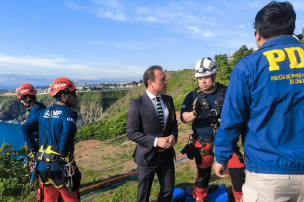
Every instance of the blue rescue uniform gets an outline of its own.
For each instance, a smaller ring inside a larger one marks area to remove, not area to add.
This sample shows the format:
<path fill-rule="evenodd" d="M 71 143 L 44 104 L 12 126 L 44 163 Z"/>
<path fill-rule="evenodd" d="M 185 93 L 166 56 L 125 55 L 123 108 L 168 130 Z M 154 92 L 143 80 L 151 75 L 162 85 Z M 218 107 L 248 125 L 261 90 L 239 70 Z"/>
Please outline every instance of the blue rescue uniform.
<path fill-rule="evenodd" d="M 211 126 L 211 119 L 206 115 L 206 111 L 204 109 L 201 114 L 192 122 L 192 129 L 194 133 L 205 138 L 213 138 L 214 134 L 213 130 Z M 198 96 L 195 90 L 192 90 L 186 97 L 183 103 L 183 105 L 181 111 L 181 115 L 185 112 L 192 112 L 193 110 L 193 103 L 194 101 Z M 212 93 L 208 94 L 206 94 L 206 99 L 209 103 L 210 101 L 211 109 L 215 109 L 218 94 L 218 90 L 216 90 Z M 228 87 L 224 87 L 225 93 L 227 88 Z M 202 103 L 200 99 L 199 99 L 198 99 L 201 105 Z"/>
<path fill-rule="evenodd" d="M 69 153 L 74 154 L 74 140 L 77 129 L 76 127 L 76 123 L 78 116 L 77 112 L 65 105 L 54 104 L 50 107 L 40 111 L 38 114 L 31 118 L 20 127 L 20 131 L 28 146 L 32 151 L 38 151 L 38 147 L 35 143 L 33 138 L 32 131 L 37 131 L 39 125 L 39 147 L 44 144 L 46 132 L 48 129 L 47 143 L 58 149 L 61 156 L 64 157 L 68 156 Z M 59 167 L 56 163 L 52 163 L 49 171 L 61 171 L 63 167 Z M 47 169 L 46 164 L 42 162 L 39 162 L 38 167 L 38 171 L 46 171 Z M 49 123 L 49 113 L 51 107 L 52 113 L 52 117 Z"/>
<path fill-rule="evenodd" d="M 218 163 L 222 164 L 226 164 L 236 148 L 239 135 L 243 134 L 246 169 L 250 172 L 268 174 L 304 174 L 304 107 L 304 45 L 291 36 L 283 35 L 267 40 L 261 48 L 254 53 L 240 61 L 235 67 L 232 72 L 229 85 L 222 112 L 221 127 L 218 129 L 215 141 L 215 150 L 214 154 Z"/>
<path fill-rule="evenodd" d="M 38 103 L 35 103 L 35 105 L 33 107 L 30 111 L 28 115 L 26 120 L 28 120 L 33 117 L 43 109 L 47 108 L 42 104 Z M 38 130 L 34 132 L 33 133 L 34 139 L 39 139 L 39 134 Z"/>

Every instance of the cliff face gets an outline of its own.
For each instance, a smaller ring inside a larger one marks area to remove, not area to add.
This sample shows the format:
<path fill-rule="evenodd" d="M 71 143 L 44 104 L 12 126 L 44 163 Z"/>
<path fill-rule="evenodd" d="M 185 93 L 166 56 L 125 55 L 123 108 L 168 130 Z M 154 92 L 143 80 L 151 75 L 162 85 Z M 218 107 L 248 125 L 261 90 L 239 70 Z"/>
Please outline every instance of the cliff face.
<path fill-rule="evenodd" d="M 80 128 L 85 125 L 92 122 L 96 122 L 102 119 L 106 114 L 105 110 L 111 106 L 115 102 L 122 97 L 128 92 L 127 91 L 123 92 L 110 92 L 106 94 L 104 93 L 94 93 L 90 94 L 90 93 L 79 95 L 78 105 L 72 109 L 78 112 L 77 128 Z M 3 96 L 0 100 L 0 121 L 6 121 L 13 120 L 19 123 L 21 123 L 26 119 L 27 115 L 27 111 L 25 107 L 14 97 L 10 97 L 4 98 Z M 38 96 L 37 99 L 38 100 L 42 99 L 44 104 L 48 107 L 54 103 L 54 99 L 49 96 Z"/>
<path fill-rule="evenodd" d="M 24 121 L 27 115 L 27 111 L 25 107 L 23 106 L 19 100 L 14 100 L 6 99 L 8 100 L 3 100 L 0 104 L 0 120 L 3 121 L 13 120 L 18 122 L 20 123 Z"/>

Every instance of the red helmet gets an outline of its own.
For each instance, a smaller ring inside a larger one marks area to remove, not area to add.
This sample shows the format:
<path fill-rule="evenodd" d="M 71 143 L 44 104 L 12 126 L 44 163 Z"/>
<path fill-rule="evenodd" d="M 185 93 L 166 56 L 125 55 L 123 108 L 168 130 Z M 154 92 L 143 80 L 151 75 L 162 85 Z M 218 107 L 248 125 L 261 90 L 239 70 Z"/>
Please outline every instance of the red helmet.
<path fill-rule="evenodd" d="M 34 86 L 33 86 L 29 84 L 24 84 L 22 85 L 18 88 L 16 94 L 17 92 L 17 98 L 20 99 L 24 97 L 26 95 L 35 95 L 37 92 Z"/>
<path fill-rule="evenodd" d="M 64 90 L 66 92 L 78 91 L 77 90 L 75 86 L 72 81 L 68 80 L 70 79 L 62 78 L 58 78 L 56 79 L 55 79 L 52 83 L 50 87 L 50 96 L 52 96 L 52 97 L 56 95 L 59 91 Z"/>

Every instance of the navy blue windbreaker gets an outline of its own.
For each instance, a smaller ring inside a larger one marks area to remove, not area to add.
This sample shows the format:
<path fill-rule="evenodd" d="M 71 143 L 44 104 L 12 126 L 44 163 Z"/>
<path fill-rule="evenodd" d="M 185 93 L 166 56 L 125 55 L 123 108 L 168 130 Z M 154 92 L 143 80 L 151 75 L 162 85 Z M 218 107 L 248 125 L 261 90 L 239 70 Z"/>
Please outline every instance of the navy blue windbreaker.
<path fill-rule="evenodd" d="M 239 139 L 239 135 L 242 134 L 246 165 L 246 169 L 250 172 L 272 174 L 304 174 L 304 62 L 304 45 L 291 36 L 284 35 L 267 40 L 259 50 L 243 59 L 236 65 L 231 74 L 230 81 L 226 95 L 221 118 L 221 125 L 218 129 L 215 141 L 215 149 L 214 154 L 218 163 L 222 164 L 226 164 L 235 150 Z"/>
<path fill-rule="evenodd" d="M 43 109 L 45 109 L 45 107 L 43 105 L 39 104 L 35 104 L 34 106 L 30 111 L 27 117 L 27 120 L 34 116 Z M 34 139 L 38 139 L 39 138 L 39 134 L 38 130 L 34 132 L 33 133 Z"/>
<path fill-rule="evenodd" d="M 20 126 L 20 131 L 28 147 L 33 151 L 38 151 L 42 144 L 44 144 L 46 132 L 48 128 L 47 144 L 51 145 L 58 149 L 61 156 L 66 157 L 69 153 L 74 154 L 74 140 L 77 129 L 76 127 L 76 123 L 78 116 L 77 112 L 65 105 L 53 104 L 51 107 L 42 110 L 36 115 Z M 32 133 L 32 131 L 37 131 L 39 127 L 39 148 L 35 143 Z M 52 163 L 50 169 L 52 171 L 60 171 L 63 169 L 56 164 L 57 163 Z M 38 167 L 38 171 L 46 171 L 46 166 L 43 162 L 39 162 Z M 49 124 L 49 113 L 50 109 L 51 108 L 52 112 L 52 117 Z"/>
<path fill-rule="evenodd" d="M 205 138 L 210 138 L 214 137 L 214 134 L 213 129 L 211 126 L 211 118 L 207 117 L 206 112 L 204 109 L 203 111 L 192 123 L 192 129 L 194 133 Z M 182 114 L 185 112 L 192 112 L 193 110 L 193 103 L 196 98 L 198 96 L 195 90 L 192 90 L 186 97 L 184 101 L 182 106 L 181 113 Z M 217 100 L 218 92 L 216 89 L 213 93 L 207 94 L 206 95 L 206 99 L 210 104 L 211 105 L 211 109 L 214 109 L 216 105 Z M 200 103 L 201 105 L 202 103 L 201 99 L 198 99 Z M 225 93 L 227 88 L 228 87 L 224 87 Z"/>

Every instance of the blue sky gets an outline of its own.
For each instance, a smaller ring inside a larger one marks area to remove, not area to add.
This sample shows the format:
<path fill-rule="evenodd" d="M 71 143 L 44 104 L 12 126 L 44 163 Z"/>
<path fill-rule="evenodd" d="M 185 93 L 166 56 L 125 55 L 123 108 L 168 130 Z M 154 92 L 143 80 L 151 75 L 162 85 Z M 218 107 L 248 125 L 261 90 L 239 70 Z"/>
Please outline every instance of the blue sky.
<path fill-rule="evenodd" d="M 271 1 L 255 1 L 217 0 L 211 1 L 195 0 L 191 1 L 145 0 L 59 0 L 16 0 L 12 1 L 0 1 L 0 74 L 45 74 L 73 78 L 111 78 L 138 77 L 142 75 L 146 68 L 152 65 L 161 65 L 167 70 L 174 70 L 190 68 L 202 57 L 214 57 L 215 54 L 228 53 L 238 50 L 244 44 L 250 48 L 255 46 L 253 23 L 256 13 Z M 294 6 L 297 14 L 296 29 L 295 33 L 300 33 L 304 24 L 304 1 L 290 1 Z"/>

